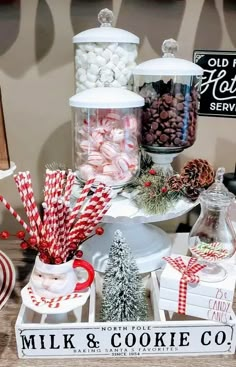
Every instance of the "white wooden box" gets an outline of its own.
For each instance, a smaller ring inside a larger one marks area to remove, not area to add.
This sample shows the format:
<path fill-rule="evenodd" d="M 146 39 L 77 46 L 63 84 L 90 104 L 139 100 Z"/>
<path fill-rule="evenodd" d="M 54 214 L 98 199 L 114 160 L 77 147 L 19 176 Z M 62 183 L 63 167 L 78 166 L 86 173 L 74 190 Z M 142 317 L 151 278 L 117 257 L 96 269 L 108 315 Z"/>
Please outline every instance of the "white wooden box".
<path fill-rule="evenodd" d="M 70 358 L 89 357 L 93 358 L 100 357 L 130 357 L 153 356 L 206 355 L 235 354 L 236 338 L 236 319 L 232 320 L 228 325 L 200 319 L 185 317 L 175 314 L 166 313 L 158 309 L 159 289 L 158 272 L 151 272 L 148 283 L 150 310 L 150 320 L 143 322 L 117 322 L 107 323 L 97 322 L 95 315 L 99 313 L 99 299 L 95 291 L 95 285 L 92 286 L 91 295 L 86 305 L 75 315 L 68 315 L 70 321 L 65 323 L 46 323 L 45 316 L 37 314 L 22 305 L 15 325 L 18 354 L 19 358 Z"/>

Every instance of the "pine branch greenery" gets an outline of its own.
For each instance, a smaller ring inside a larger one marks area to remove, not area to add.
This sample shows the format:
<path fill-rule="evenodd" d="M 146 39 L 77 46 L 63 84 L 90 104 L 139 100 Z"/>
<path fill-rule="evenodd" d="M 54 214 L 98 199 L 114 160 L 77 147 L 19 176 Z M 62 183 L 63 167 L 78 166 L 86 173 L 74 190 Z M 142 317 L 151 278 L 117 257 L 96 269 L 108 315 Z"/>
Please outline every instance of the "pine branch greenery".
<path fill-rule="evenodd" d="M 138 191 L 137 195 L 133 198 L 135 202 L 138 207 L 143 209 L 146 213 L 151 214 L 162 214 L 175 205 L 182 195 L 181 190 L 177 191 L 172 190 L 169 186 L 168 182 L 169 176 L 161 170 L 157 171 L 153 169 L 151 169 L 143 174 L 136 180 L 135 184 Z"/>
<path fill-rule="evenodd" d="M 145 294 L 145 291 L 142 285 L 135 259 L 133 257 L 130 248 L 123 237 L 121 231 L 117 230 L 114 235 L 113 244 L 111 245 L 107 267 L 105 273 L 103 286 L 101 310 L 101 321 L 144 321 L 147 317 L 147 306 Z"/>

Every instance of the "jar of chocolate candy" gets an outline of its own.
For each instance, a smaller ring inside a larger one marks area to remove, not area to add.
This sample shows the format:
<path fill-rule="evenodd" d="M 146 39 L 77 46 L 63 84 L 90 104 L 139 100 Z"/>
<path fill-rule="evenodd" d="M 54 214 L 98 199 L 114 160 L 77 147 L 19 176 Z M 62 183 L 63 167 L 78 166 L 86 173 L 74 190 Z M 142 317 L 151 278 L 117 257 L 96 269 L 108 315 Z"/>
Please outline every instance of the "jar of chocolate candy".
<path fill-rule="evenodd" d="M 125 89 L 108 87 L 101 87 L 87 90 L 79 93 L 70 98 L 69 103 L 73 110 L 74 152 L 74 167 L 78 174 L 79 180 L 85 181 L 95 177 L 95 184 L 102 182 L 109 186 L 120 188 L 134 179 L 139 172 L 140 121 L 141 119 L 141 108 L 144 104 L 144 99 L 135 93 Z"/>
<path fill-rule="evenodd" d="M 128 87 L 132 89 L 130 82 L 132 71 L 136 65 L 137 49 L 139 42 L 139 38 L 130 32 L 117 28 L 112 27 L 113 13 L 108 9 L 102 9 L 98 15 L 98 19 L 102 26 L 84 31 L 78 34 L 73 37 L 73 42 L 75 46 L 75 71 L 76 93 L 90 88 L 107 86 L 116 87 Z"/>
<path fill-rule="evenodd" d="M 150 60 L 142 63 L 135 68 L 133 72 L 134 76 L 134 90 L 145 98 L 145 104 L 143 108 L 141 130 L 142 128 L 142 145 L 146 151 L 153 153 L 177 153 L 188 147 L 192 146 L 196 138 L 197 119 L 197 115 L 199 104 L 201 78 L 203 73 L 203 69 L 197 65 L 189 61 L 174 57 L 177 50 L 177 43 L 174 39 L 165 40 L 162 46 L 163 56 L 162 58 Z"/>

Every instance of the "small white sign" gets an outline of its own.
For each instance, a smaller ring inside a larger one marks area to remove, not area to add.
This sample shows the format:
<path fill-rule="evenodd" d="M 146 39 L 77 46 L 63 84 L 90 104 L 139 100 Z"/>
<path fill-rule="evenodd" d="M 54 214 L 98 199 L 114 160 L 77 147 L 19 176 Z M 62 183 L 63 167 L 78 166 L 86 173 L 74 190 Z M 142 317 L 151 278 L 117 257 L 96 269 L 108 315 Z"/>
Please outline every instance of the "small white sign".
<path fill-rule="evenodd" d="M 58 325 L 55 328 L 51 325 L 37 325 L 33 328 L 33 324 L 22 328 L 18 327 L 16 330 L 18 353 L 20 358 L 65 357 L 133 357 L 166 355 L 171 356 L 181 355 L 212 354 L 231 354 L 235 352 L 236 339 L 235 324 L 230 325 L 218 324 L 214 323 L 207 325 L 184 321 L 186 322 L 171 322 L 115 323 L 97 323 L 93 325 L 86 323 L 82 324 Z"/>

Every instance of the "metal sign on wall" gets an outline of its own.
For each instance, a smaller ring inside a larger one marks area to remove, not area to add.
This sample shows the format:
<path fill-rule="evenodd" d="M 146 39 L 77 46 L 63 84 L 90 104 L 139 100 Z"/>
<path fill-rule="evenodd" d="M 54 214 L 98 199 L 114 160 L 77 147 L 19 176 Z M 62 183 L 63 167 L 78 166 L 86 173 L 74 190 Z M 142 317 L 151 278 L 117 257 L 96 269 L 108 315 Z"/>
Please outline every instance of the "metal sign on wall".
<path fill-rule="evenodd" d="M 199 114 L 208 116 L 229 117 L 236 117 L 236 52 L 216 51 L 211 51 L 195 50 L 193 57 L 195 63 L 203 68 L 204 72 L 201 87 L 201 94 Z"/>

